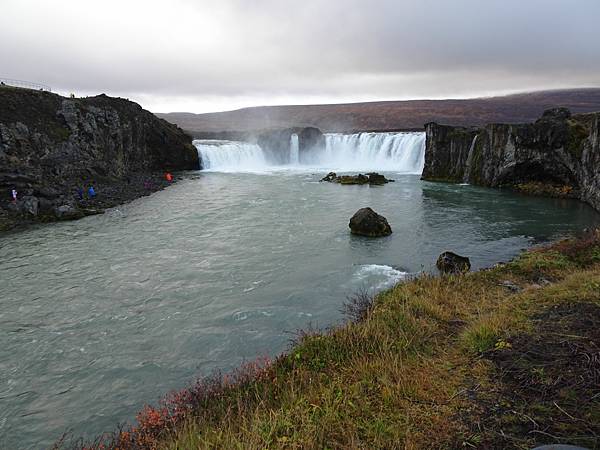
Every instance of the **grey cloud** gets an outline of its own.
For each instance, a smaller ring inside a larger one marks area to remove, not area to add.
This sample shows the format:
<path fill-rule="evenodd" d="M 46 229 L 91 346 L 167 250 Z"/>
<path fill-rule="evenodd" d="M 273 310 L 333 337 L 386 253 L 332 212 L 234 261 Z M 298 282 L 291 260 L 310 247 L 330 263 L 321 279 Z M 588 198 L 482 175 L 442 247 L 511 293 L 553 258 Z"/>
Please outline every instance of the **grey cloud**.
<path fill-rule="evenodd" d="M 154 0 L 84 2 L 73 0 L 4 0 L 0 20 L 0 76 L 44 81 L 62 91 L 84 93 L 105 92 L 144 100 L 144 105 L 155 109 L 180 105 L 203 111 L 212 104 L 237 106 L 241 102 L 271 103 L 281 98 L 298 104 L 316 100 L 341 101 L 419 97 L 464 96 L 514 90 L 600 84 L 600 29 L 595 23 L 600 15 L 600 3 L 596 0 L 420 0 L 391 1 L 331 0 L 280 1 L 272 0 L 178 0 L 167 3 Z"/>

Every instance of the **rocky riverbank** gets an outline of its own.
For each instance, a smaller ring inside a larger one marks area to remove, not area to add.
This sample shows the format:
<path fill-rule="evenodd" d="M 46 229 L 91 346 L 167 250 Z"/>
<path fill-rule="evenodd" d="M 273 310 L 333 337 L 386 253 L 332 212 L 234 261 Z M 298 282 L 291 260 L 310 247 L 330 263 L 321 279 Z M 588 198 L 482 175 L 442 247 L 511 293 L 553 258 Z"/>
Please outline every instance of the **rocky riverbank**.
<path fill-rule="evenodd" d="M 571 115 L 568 109 L 560 108 L 546 111 L 534 124 L 491 124 L 481 128 L 469 128 L 448 126 L 431 123 L 426 125 L 426 141 L 425 164 L 422 179 L 436 181 L 462 182 L 491 187 L 509 187 L 527 193 L 578 198 L 600 211 L 600 113 Z"/>
<path fill-rule="evenodd" d="M 62 97 L 53 93 L 8 87 L 1 87 L 0 92 L 0 231 L 24 224 L 34 222 L 73 219 L 100 212 L 104 209 L 149 194 L 169 184 L 162 176 L 165 171 L 192 170 L 200 168 L 198 154 L 189 136 L 176 126 L 156 117 L 133 102 L 104 95 L 79 99 Z M 95 189 L 96 196 L 86 195 L 90 185 Z M 17 201 L 12 200 L 12 190 L 17 192 Z"/>

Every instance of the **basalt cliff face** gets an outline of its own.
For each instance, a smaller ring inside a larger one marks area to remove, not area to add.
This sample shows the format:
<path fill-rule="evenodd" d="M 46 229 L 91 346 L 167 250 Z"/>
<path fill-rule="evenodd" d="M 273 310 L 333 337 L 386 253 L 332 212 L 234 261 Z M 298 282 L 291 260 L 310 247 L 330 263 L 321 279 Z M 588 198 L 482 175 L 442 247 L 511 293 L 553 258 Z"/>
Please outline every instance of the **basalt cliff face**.
<path fill-rule="evenodd" d="M 159 188 L 160 182 L 146 183 L 145 190 L 142 181 L 156 176 L 158 172 L 200 168 L 197 150 L 193 147 L 191 138 L 178 127 L 158 118 L 135 103 L 122 99 L 102 95 L 83 99 L 67 98 L 51 93 L 1 86 L 0 91 L 0 219 L 20 217 L 24 219 L 45 220 L 79 216 L 85 214 L 83 206 L 110 206 L 142 195 L 148 190 Z M 91 185 L 95 186 L 99 193 L 95 205 L 82 205 L 77 195 L 77 189 L 86 189 Z M 18 192 L 18 201 L 14 204 L 9 197 L 13 188 Z"/>
<path fill-rule="evenodd" d="M 434 181 L 464 182 L 491 187 L 511 187 L 526 192 L 578 198 L 588 203 L 600 212 L 600 140 L 599 135 L 600 113 L 572 115 L 566 108 L 547 110 L 540 119 L 531 124 L 492 124 L 479 128 L 454 127 L 430 123 L 426 124 L 426 147 L 423 179 Z"/>
<path fill-rule="evenodd" d="M 276 161 L 280 164 L 289 163 L 289 150 L 291 138 L 295 134 L 298 138 L 299 161 L 302 162 L 311 153 L 325 147 L 325 138 L 323 134 L 319 129 L 312 127 L 305 127 L 303 128 L 298 127 L 285 129 L 264 131 L 257 136 L 256 142 L 268 156 L 271 161 Z"/>

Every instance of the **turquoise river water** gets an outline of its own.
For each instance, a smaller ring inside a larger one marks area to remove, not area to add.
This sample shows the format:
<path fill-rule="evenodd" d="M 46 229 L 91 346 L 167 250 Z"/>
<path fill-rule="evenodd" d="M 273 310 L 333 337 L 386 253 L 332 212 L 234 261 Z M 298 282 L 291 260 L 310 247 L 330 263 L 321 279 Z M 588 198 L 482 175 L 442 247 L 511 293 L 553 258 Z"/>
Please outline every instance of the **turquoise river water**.
<path fill-rule="evenodd" d="M 598 222 L 600 216 L 581 202 L 517 196 L 511 193 L 468 186 L 422 182 L 417 175 L 385 173 L 398 181 L 380 187 L 348 186 L 318 182 L 324 173 L 284 169 L 255 173 L 200 172 L 187 174 L 184 179 L 167 189 L 99 215 L 72 222 L 43 225 L 0 237 L 0 448 L 47 448 L 67 430 L 89 437 L 114 428 L 118 422 L 130 421 L 145 403 L 154 403 L 163 395 L 215 370 L 227 370 L 263 354 L 272 356 L 286 349 L 294 331 L 309 326 L 326 327 L 343 321 L 340 309 L 346 297 L 361 288 L 382 289 L 420 270 L 432 270 L 437 256 L 448 249 L 470 257 L 475 270 L 511 258 L 535 242 L 555 238 Z M 350 235 L 347 222 L 354 212 L 367 205 L 388 218 L 394 233 L 378 240 Z"/>

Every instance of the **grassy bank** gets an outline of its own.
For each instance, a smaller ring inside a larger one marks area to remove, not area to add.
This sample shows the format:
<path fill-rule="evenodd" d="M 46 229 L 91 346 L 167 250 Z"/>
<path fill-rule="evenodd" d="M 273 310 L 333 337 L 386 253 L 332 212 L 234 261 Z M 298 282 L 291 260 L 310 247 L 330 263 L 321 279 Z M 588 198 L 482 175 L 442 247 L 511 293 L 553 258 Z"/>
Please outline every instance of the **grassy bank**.
<path fill-rule="evenodd" d="M 168 397 L 160 406 L 141 411 L 137 426 L 104 439 L 106 447 L 178 449 L 205 448 L 527 448 L 546 443 L 568 443 L 600 449 L 600 230 L 581 238 L 563 241 L 546 248 L 531 250 L 509 264 L 476 273 L 442 278 L 424 276 L 380 294 L 373 302 L 362 294 L 349 307 L 354 322 L 322 334 L 308 333 L 300 336 L 296 345 L 274 361 L 258 361 L 227 377 L 216 376 Z M 90 447 L 101 448 L 100 440 Z"/>

